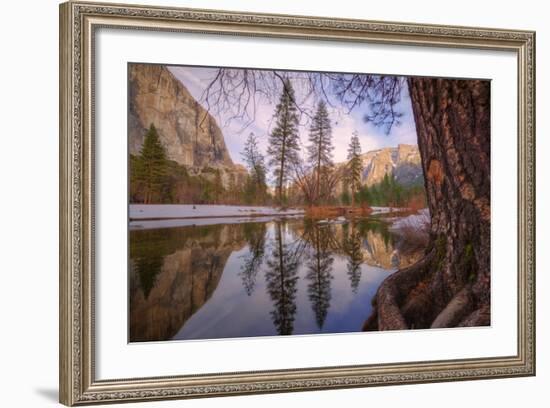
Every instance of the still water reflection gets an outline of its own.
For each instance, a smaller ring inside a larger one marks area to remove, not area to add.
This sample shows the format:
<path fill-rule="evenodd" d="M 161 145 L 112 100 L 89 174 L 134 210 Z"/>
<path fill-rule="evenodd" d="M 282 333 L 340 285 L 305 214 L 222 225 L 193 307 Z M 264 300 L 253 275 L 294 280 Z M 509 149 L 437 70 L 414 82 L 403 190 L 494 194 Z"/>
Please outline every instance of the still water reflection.
<path fill-rule="evenodd" d="M 359 332 L 371 309 L 371 300 L 382 280 L 398 268 L 409 265 L 419 258 L 419 254 L 402 254 L 396 248 L 393 237 L 383 222 L 374 219 L 340 224 L 322 224 L 305 219 L 237 224 L 227 224 L 130 231 L 130 341 L 146 341 L 219 338 L 321 333 Z"/>

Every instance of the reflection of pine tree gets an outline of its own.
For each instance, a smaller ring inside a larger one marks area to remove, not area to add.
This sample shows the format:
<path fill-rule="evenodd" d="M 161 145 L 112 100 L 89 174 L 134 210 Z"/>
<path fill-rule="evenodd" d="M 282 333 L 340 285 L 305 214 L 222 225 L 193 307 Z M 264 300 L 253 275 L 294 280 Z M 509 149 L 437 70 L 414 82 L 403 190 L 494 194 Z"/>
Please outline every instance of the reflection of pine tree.
<path fill-rule="evenodd" d="M 244 260 L 239 275 L 241 276 L 243 285 L 248 296 L 249 296 L 253 293 L 257 275 L 263 261 L 265 250 L 265 239 L 266 227 L 264 223 L 250 223 L 243 226 L 245 236 L 248 242 L 249 249 L 249 253 L 243 256 Z"/>
<path fill-rule="evenodd" d="M 361 244 L 361 234 L 353 223 L 350 232 L 344 236 L 344 243 L 343 248 L 348 258 L 347 261 L 347 271 L 353 293 L 356 293 L 361 279 L 361 266 L 363 259 Z"/>
<path fill-rule="evenodd" d="M 307 239 L 311 246 L 311 253 L 307 264 L 308 270 L 306 278 L 309 282 L 308 287 L 308 293 L 319 329 L 322 329 L 330 306 L 331 294 L 332 265 L 334 260 L 331 255 L 331 250 L 330 246 L 332 229 L 325 227 L 321 228 L 315 225 L 310 224 L 306 226 L 306 231 L 304 235 Z"/>
<path fill-rule="evenodd" d="M 297 289 L 296 285 L 298 280 L 297 270 L 299 263 L 299 258 L 291 244 L 285 243 L 282 223 L 278 221 L 275 225 L 275 244 L 273 247 L 271 255 L 267 262 L 268 268 L 266 272 L 267 290 L 274 304 L 274 309 L 271 313 L 273 322 L 279 334 L 286 335 L 292 334 L 293 330 L 293 324 L 296 312 L 296 305 L 295 300 Z"/>

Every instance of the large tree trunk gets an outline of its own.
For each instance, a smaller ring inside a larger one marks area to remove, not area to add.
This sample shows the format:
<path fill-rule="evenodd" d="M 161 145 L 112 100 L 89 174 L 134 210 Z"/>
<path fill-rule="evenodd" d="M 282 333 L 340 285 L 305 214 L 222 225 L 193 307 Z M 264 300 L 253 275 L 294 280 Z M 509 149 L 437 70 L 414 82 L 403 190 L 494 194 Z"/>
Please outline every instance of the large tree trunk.
<path fill-rule="evenodd" d="M 489 81 L 455 80 L 428 78 L 409 78 L 408 83 L 422 160 L 428 204 L 431 215 L 430 241 L 424 258 L 413 266 L 396 272 L 382 283 L 373 302 L 373 313 L 365 323 L 364 330 L 382 330 L 439 327 L 490 325 L 490 85 Z"/>

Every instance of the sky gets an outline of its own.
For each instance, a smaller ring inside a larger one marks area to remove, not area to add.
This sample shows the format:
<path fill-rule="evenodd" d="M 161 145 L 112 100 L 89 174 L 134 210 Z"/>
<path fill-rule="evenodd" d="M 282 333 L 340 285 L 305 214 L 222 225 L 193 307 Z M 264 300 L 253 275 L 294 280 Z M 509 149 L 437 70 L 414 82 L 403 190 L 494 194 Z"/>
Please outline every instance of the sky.
<path fill-rule="evenodd" d="M 360 106 L 349 113 L 347 108 L 338 103 L 328 107 L 332 124 L 333 158 L 335 163 L 346 161 L 348 145 L 353 132 L 357 131 L 363 153 L 385 147 L 394 147 L 400 144 L 417 144 L 416 132 L 408 93 L 406 88 L 402 94 L 402 99 L 396 108 L 404 115 L 400 119 L 401 125 L 393 127 L 389 134 L 385 133 L 384 129 L 364 121 L 365 106 Z M 273 115 L 278 98 L 258 97 L 255 106 L 250 106 L 248 110 L 253 121 L 233 117 L 235 112 L 228 111 L 218 112 L 213 108 L 210 112 L 216 120 L 221 129 L 232 160 L 236 163 L 245 164 L 241 155 L 245 141 L 251 132 L 255 134 L 259 143 L 260 150 L 266 154 L 269 134 L 274 125 Z M 196 100 L 206 108 L 204 100 L 204 91 L 217 72 L 216 68 L 178 66 L 167 66 L 174 75 L 188 90 Z M 308 116 L 302 115 L 300 126 L 300 137 L 304 153 L 307 145 L 310 124 Z M 299 87 L 295 86 L 297 100 L 307 109 L 313 107 L 313 98 L 306 98 L 304 93 Z M 292 82 L 293 73 L 288 71 L 288 76 Z"/>

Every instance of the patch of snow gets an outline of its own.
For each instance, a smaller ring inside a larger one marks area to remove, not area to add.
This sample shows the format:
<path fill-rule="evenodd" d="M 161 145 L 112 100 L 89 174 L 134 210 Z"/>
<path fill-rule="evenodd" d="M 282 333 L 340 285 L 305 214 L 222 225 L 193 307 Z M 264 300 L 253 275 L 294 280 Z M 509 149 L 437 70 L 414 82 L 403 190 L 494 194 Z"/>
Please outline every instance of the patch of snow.
<path fill-rule="evenodd" d="M 180 219 L 167 219 L 145 220 L 134 220 L 130 221 L 129 226 L 130 231 L 149 229 L 171 228 L 180 227 L 201 226 L 223 224 L 235 224 L 259 222 L 265 222 L 276 221 L 285 219 L 299 218 L 303 216 L 300 214 L 298 215 L 266 216 L 254 217 L 217 217 L 193 219 L 194 218 Z"/>
<path fill-rule="evenodd" d="M 397 208 L 391 207 L 378 207 L 374 206 L 370 208 L 373 210 L 372 214 L 382 214 L 391 212 Z"/>
<path fill-rule="evenodd" d="M 392 223 L 390 230 L 397 231 L 405 227 L 413 227 L 421 229 L 425 226 L 426 222 L 429 222 L 430 218 L 429 209 L 425 208 L 418 211 L 418 213 L 409 215 L 405 217 L 398 217 L 391 219 Z"/>
<path fill-rule="evenodd" d="M 129 207 L 129 219 L 134 220 L 173 219 L 197 218 L 208 217 L 234 217 L 250 215 L 286 215 L 303 214 L 305 210 L 293 208 L 288 208 L 284 210 L 273 207 L 251 206 L 213 205 L 174 204 L 131 204 Z"/>

